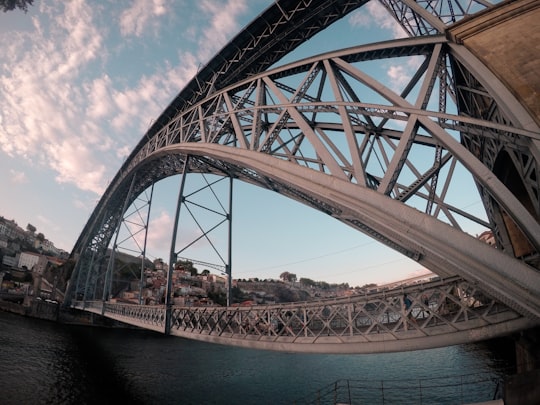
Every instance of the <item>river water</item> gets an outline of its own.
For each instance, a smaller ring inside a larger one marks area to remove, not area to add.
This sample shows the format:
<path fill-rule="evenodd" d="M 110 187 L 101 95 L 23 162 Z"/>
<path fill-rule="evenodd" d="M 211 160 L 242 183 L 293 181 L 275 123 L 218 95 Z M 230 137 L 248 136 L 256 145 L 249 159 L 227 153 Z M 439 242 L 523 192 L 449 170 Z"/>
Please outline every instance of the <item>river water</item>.
<path fill-rule="evenodd" d="M 348 402 L 356 404 L 458 404 L 492 399 L 497 380 L 512 372 L 512 357 L 493 344 L 475 344 L 412 352 L 371 355 L 328 355 L 300 354 L 253 350 L 204 343 L 167 336 L 147 331 L 128 329 L 107 329 L 82 326 L 68 326 L 0 312 L 0 404 L 200 404 L 271 404 L 316 403 L 318 396 L 321 403 Z M 333 393 L 336 380 L 340 389 Z"/>

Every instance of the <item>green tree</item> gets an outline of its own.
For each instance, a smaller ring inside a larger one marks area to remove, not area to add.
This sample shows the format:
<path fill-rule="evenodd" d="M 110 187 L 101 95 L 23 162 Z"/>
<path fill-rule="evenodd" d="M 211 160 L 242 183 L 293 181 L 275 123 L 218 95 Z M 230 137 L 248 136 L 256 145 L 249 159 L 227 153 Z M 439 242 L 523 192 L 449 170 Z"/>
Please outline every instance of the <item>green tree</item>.
<path fill-rule="evenodd" d="M 330 284 L 326 282 L 322 281 L 318 281 L 320 282 L 317 282 L 317 286 L 322 289 L 325 290 L 329 290 L 330 288 Z"/>
<path fill-rule="evenodd" d="M 284 272 L 280 274 L 280 279 L 284 280 L 282 281 L 295 282 L 297 279 L 297 275 L 289 272 Z"/>
<path fill-rule="evenodd" d="M 0 0 L 0 8 L 4 12 L 11 11 L 17 8 L 24 11 L 25 13 L 28 11 L 28 7 L 29 5 L 33 5 L 33 0 Z"/>
<path fill-rule="evenodd" d="M 244 301 L 248 299 L 249 297 L 245 292 L 238 287 L 232 287 L 232 298 L 231 302 L 234 303 L 239 303 Z"/>
<path fill-rule="evenodd" d="M 305 286 L 315 286 L 316 284 L 316 282 L 311 279 L 307 278 L 300 278 L 299 283 Z"/>
<path fill-rule="evenodd" d="M 226 306 L 227 304 L 227 298 L 226 293 L 225 293 L 221 291 L 216 291 L 216 290 L 212 284 L 210 291 L 207 292 L 208 298 L 212 300 L 215 304 L 222 306 Z"/>
<path fill-rule="evenodd" d="M 180 260 L 175 263 L 174 268 L 177 269 L 182 269 L 185 271 L 190 272 L 191 276 L 197 276 L 198 272 L 197 268 L 194 267 L 192 262 L 187 260 Z"/>

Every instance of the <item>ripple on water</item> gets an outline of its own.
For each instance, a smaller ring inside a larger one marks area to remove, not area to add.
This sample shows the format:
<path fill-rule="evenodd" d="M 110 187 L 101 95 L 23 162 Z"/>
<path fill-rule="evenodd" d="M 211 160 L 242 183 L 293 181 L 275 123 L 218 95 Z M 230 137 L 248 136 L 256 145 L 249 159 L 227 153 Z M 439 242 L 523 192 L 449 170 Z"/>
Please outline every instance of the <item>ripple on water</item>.
<path fill-rule="evenodd" d="M 147 331 L 66 326 L 0 312 L 0 379 L 1 403 L 5 405 L 26 404 L 153 404 L 288 404 L 300 398 L 316 399 L 315 393 L 339 380 L 351 379 L 351 384 L 366 384 L 357 394 L 364 402 L 376 403 L 381 393 L 381 384 L 386 386 L 385 399 L 390 400 L 393 393 L 399 392 L 403 403 L 403 392 L 410 392 L 410 403 L 417 402 L 418 386 L 424 384 L 423 393 L 431 392 L 431 402 L 444 404 L 448 397 L 447 392 L 440 389 L 428 389 L 429 378 L 485 372 L 494 377 L 503 375 L 511 361 L 488 345 L 468 345 L 421 351 L 372 355 L 323 355 L 286 353 L 244 349 L 210 344 L 165 336 Z M 485 394 L 469 389 L 468 393 L 480 400 L 486 400 Z M 392 384 L 398 384 L 401 388 L 392 391 Z M 488 396 L 493 393 L 493 386 L 488 386 Z"/>

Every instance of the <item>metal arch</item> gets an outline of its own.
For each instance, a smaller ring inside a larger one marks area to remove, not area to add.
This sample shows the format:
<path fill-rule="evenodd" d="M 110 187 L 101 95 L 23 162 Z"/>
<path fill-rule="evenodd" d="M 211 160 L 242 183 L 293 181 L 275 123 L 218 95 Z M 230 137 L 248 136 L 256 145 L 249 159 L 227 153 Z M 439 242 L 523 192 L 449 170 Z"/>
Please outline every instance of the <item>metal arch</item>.
<path fill-rule="evenodd" d="M 495 7 L 502 0 L 378 0 L 394 17 L 406 32 L 411 36 L 419 36 L 441 34 L 445 32 L 446 27 L 455 23 L 470 15 Z"/>
<path fill-rule="evenodd" d="M 538 321 L 538 273 L 522 263 L 502 254 L 495 254 L 501 261 L 493 261 L 493 250 L 461 234 L 457 215 L 496 229 L 482 219 L 461 211 L 445 201 L 447 181 L 439 192 L 433 187 L 435 175 L 440 184 L 442 168 L 454 166 L 458 160 L 470 170 L 488 200 L 508 210 L 538 249 L 538 223 L 497 180 L 490 177 L 490 154 L 481 159 L 460 147 L 456 134 L 465 134 L 464 143 L 472 144 L 479 139 L 487 139 L 499 150 L 505 148 L 536 162 L 539 134 L 535 128 L 523 128 L 497 92 L 493 95 L 484 82 L 483 90 L 494 100 L 496 120 L 467 118 L 446 112 L 424 110 L 437 77 L 445 82 L 440 86 L 449 97 L 457 97 L 455 71 L 456 66 L 472 78 L 481 65 L 469 67 L 458 51 L 437 38 L 431 43 L 429 37 L 409 46 L 409 54 L 424 55 L 426 59 L 411 82 L 401 93 L 379 92 L 389 103 L 365 103 L 351 86 L 351 78 L 377 90 L 379 84 L 351 67 L 356 61 L 337 53 L 325 58 L 315 58 L 307 69 L 296 63 L 296 73 L 309 72 L 301 85 L 292 86 L 286 82 L 293 68 L 255 76 L 278 59 L 282 50 L 278 41 L 263 39 L 270 32 L 262 30 L 255 36 L 261 49 L 273 49 L 267 57 L 242 41 L 241 53 L 232 53 L 232 42 L 220 55 L 225 62 L 212 61 L 205 73 L 195 78 L 163 114 L 138 145 L 111 184 L 78 241 L 74 252 L 85 257 L 78 269 L 77 280 L 86 280 L 83 290 L 90 298 L 103 278 L 98 262 L 121 218 L 122 198 L 132 175 L 146 173 L 146 179 L 138 179 L 135 189 L 141 192 L 154 181 L 177 172 L 187 153 L 199 154 L 195 160 L 198 170 L 221 173 L 236 173 L 239 178 L 283 193 L 337 217 L 440 272 L 463 274 L 487 292 L 530 319 L 519 319 L 518 330 Z M 364 2 L 301 2 L 305 15 L 317 16 L 310 23 L 317 21 L 315 30 L 309 32 L 308 24 L 292 31 L 285 22 L 297 9 L 286 9 L 296 2 L 279 1 L 272 5 L 286 8 L 272 17 L 273 38 L 290 39 L 289 45 L 302 35 L 324 29 L 326 12 L 335 20 Z M 310 169 L 317 179 L 345 184 L 344 189 L 362 190 L 364 201 L 353 191 L 334 200 L 309 188 L 316 185 L 265 172 L 274 165 Z M 397 207 L 395 214 L 409 214 L 428 228 L 412 226 L 397 233 L 374 207 L 380 200 L 386 209 Z M 450 249 L 442 236 L 446 228 L 429 216 L 416 214 L 405 203 L 414 199 L 435 205 L 434 216 L 442 212 L 450 224 Z M 431 167 L 420 169 L 412 160 L 411 149 L 419 145 L 442 152 Z M 397 56 L 407 48 L 403 43 L 388 47 L 375 45 L 358 53 L 371 60 Z M 219 154 L 226 148 L 275 159 L 266 166 L 247 164 L 241 159 L 234 161 Z M 322 75 L 331 83 L 333 100 L 323 100 L 309 91 L 310 86 L 320 83 Z M 374 174 L 365 164 L 377 144 L 386 167 L 383 172 Z M 534 194 L 537 168 L 536 164 L 520 167 L 530 193 Z M 439 33 L 444 27 L 422 10 L 413 10 L 416 20 L 422 19 Z M 338 130 L 346 135 L 348 154 L 332 143 L 331 133 Z M 318 9 L 311 14 L 308 5 L 332 3 L 333 9 Z M 422 106 L 411 101 L 410 93 L 417 87 L 424 98 L 415 98 Z M 405 130 L 385 125 L 389 121 L 408 123 Z M 443 3 L 401 0 L 400 4 L 406 5 Z M 211 319 L 223 317 L 227 310 L 213 309 Z M 325 114 L 340 117 L 342 122 L 318 119 Z M 189 315 L 206 321 L 206 309 Z M 279 101 L 272 104 L 264 96 L 265 92 L 273 94 Z M 326 319 L 320 321 L 336 334 L 340 345 L 339 331 L 331 327 Z M 411 35 L 424 36 L 428 31 L 410 29 Z M 401 177 L 405 169 L 413 174 L 413 180 Z M 370 205 L 372 217 L 365 216 L 364 208 Z M 365 134 L 364 143 L 354 137 L 357 133 Z M 177 145 L 183 145 L 179 152 L 169 154 Z M 442 231 L 430 233 L 431 224 Z M 433 235 L 440 237 L 432 241 L 422 239 Z M 405 344 L 395 346 L 401 350 L 412 346 Z M 307 138 L 311 148 L 301 148 Z M 459 4 L 458 0 L 449 0 L 446 4 Z M 430 10 L 438 19 L 443 14 Z M 514 267 L 515 273 L 509 273 L 507 267 Z M 344 318 L 337 308 L 333 313 Z M 471 86 L 471 94 L 479 90 Z"/>
<path fill-rule="evenodd" d="M 398 250 L 439 274 L 458 274 L 474 282 L 492 296 L 533 319 L 540 319 L 540 272 L 472 237 L 398 201 L 393 200 L 367 187 L 360 191 L 358 186 L 346 180 L 340 179 L 282 160 L 248 150 L 206 143 L 184 143 L 167 147 L 159 153 L 176 152 L 180 150 L 193 156 L 202 156 L 238 167 L 248 167 L 260 176 L 271 179 L 274 186 L 282 185 L 280 192 L 293 198 L 303 195 L 309 196 L 312 202 L 319 202 L 321 207 L 329 207 L 332 216 L 376 238 L 383 243 Z M 288 187 L 295 188 L 293 194 Z"/>
<path fill-rule="evenodd" d="M 230 160 L 234 153 L 208 148 L 214 146 L 272 156 L 276 163 L 267 162 L 269 167 L 282 161 L 291 163 L 351 185 L 363 196 L 369 189 L 386 198 L 378 203 L 383 209 L 392 206 L 391 200 L 406 204 L 412 196 L 425 201 L 432 195 L 438 207 L 436 214 L 443 212 L 455 229 L 460 229 L 455 213 L 482 224 L 482 219 L 462 213 L 444 201 L 444 194 L 430 190 L 428 180 L 441 171 L 437 165 L 421 172 L 411 149 L 419 145 L 437 153 L 440 145 L 444 146 L 444 158 L 438 161 L 440 165 L 452 160 L 459 161 L 496 202 L 511 213 L 515 221 L 538 248 L 540 233 L 538 224 L 509 191 L 491 173 L 487 168 L 457 141 L 451 132 L 476 133 L 504 142 L 501 132 L 508 135 L 512 146 L 524 149 L 529 139 L 538 139 L 538 133 L 490 121 L 469 119 L 448 113 L 424 109 L 433 93 L 434 83 L 455 55 L 442 36 L 410 39 L 334 52 L 299 62 L 259 75 L 214 93 L 196 105 L 175 117 L 167 127 L 151 139 L 127 165 L 105 206 L 112 207 L 119 190 L 125 189 L 125 182 L 136 172 L 149 172 L 141 167 L 157 168 L 176 157 L 196 155 L 197 170 L 212 172 L 218 168 L 224 173 L 233 173 L 242 180 L 253 182 L 308 203 L 365 232 L 422 263 L 439 274 L 460 274 L 475 279 L 498 298 L 513 301 L 502 291 L 501 275 L 507 275 L 503 269 L 484 273 L 482 279 L 466 270 L 467 265 L 483 273 L 487 266 L 497 270 L 501 262 L 493 256 L 476 263 L 459 252 L 461 245 L 470 238 L 460 232 L 454 234 L 450 250 L 441 249 L 448 257 L 461 256 L 460 264 L 449 264 L 432 246 L 422 249 L 409 228 L 403 231 L 389 230 L 387 224 L 370 222 L 353 207 L 310 189 L 300 180 L 292 180 L 286 176 L 279 177 L 259 164 Z M 401 95 L 392 91 L 353 65 L 360 61 L 420 55 L 426 59 Z M 536 277 L 523 266 L 522 275 L 514 275 L 517 288 L 513 304 L 534 317 L 539 315 L 537 304 L 529 302 L 527 282 L 520 278 Z M 373 141 L 386 144 L 378 150 L 387 162 L 381 174 L 373 174 L 366 150 Z M 374 91 L 386 104 L 372 104 L 358 101 L 366 96 L 356 90 L 357 86 Z M 330 132 L 342 132 L 346 140 L 340 145 L 331 139 Z M 434 242 L 445 230 L 433 228 L 426 233 Z M 286 84 L 292 75 L 300 77 L 300 85 L 292 87 Z M 389 127 L 388 122 L 408 122 L 404 130 Z M 257 92 L 266 94 L 266 104 L 260 105 Z M 407 182 L 401 177 L 405 167 L 410 171 Z M 309 94 L 331 94 L 330 98 L 314 97 Z M 442 77 L 452 77 L 452 71 L 448 69 Z M 252 133 L 253 128 L 261 128 L 261 133 Z M 414 86 L 420 89 L 415 93 L 409 92 Z M 499 278 L 496 282 L 490 279 L 490 275 Z M 144 182 L 137 186 L 142 189 Z"/>
<path fill-rule="evenodd" d="M 126 162 L 127 163 L 147 145 L 147 141 L 171 124 L 171 119 L 184 109 L 189 108 L 215 91 L 252 75 L 262 72 L 300 45 L 344 16 L 366 4 L 370 0 L 311 0 L 293 1 L 277 0 L 220 51 L 185 87 L 153 124 L 134 149 Z M 459 3 L 459 7 L 451 7 L 451 21 L 465 17 L 479 10 L 471 5 L 478 5 L 482 8 L 492 7 L 498 1 L 476 0 L 438 0 L 420 1 L 425 7 L 421 9 L 415 8 L 416 0 L 377 0 L 384 4 L 400 24 L 412 35 L 424 35 L 426 30 L 412 29 L 410 21 L 430 20 L 429 13 L 437 19 L 443 16 L 441 7 L 431 7 L 432 4 Z M 94 233 L 99 214 L 96 209 L 87 223 L 73 249 L 74 253 L 80 252 L 88 243 L 84 236 Z M 126 169 L 124 164 L 111 183 L 115 188 Z M 104 195 L 104 200 L 110 199 L 111 190 L 109 186 Z M 463 7 L 461 3 L 471 4 Z"/>
<path fill-rule="evenodd" d="M 424 200 L 428 194 L 436 197 L 439 208 L 436 213 L 443 211 L 454 225 L 459 226 L 451 213 L 458 211 L 444 202 L 442 193 L 439 197 L 429 187 L 428 180 L 440 172 L 442 165 L 454 158 L 468 169 L 476 181 L 505 209 L 514 215 L 514 219 L 538 249 L 540 241 L 540 235 L 538 223 L 476 157 L 459 144 L 450 132 L 458 130 L 463 134 L 492 139 L 525 153 L 531 141 L 539 138 L 538 132 L 517 129 L 509 125 L 483 120 L 477 120 L 443 112 L 431 111 L 422 108 L 432 94 L 433 82 L 440 74 L 438 61 L 455 58 L 451 48 L 441 51 L 447 44 L 442 37 L 410 39 L 393 43 L 378 44 L 324 55 L 259 75 L 213 94 L 204 101 L 174 118 L 170 126 L 156 135 L 127 166 L 127 174 L 152 154 L 169 145 L 191 142 L 214 143 L 242 149 L 255 150 L 350 181 L 362 186 L 373 180 L 371 187 L 404 202 L 414 195 Z M 423 55 L 430 64 L 422 64 L 416 76 L 425 75 L 423 82 L 416 79 L 410 86 L 422 86 L 417 100 L 409 101 L 406 94 L 399 95 L 353 66 L 353 62 L 384 57 Z M 392 156 L 381 148 L 380 152 L 389 162 L 381 175 L 370 175 L 369 161 L 363 154 L 370 138 L 384 141 L 394 150 Z M 421 144 L 435 151 L 435 145 L 444 145 L 445 157 L 423 173 L 416 169 L 418 165 L 411 156 L 411 147 Z M 358 84 L 373 89 L 386 100 L 386 105 L 357 102 L 364 95 L 352 93 L 351 84 L 353 80 Z M 316 83 L 311 79 L 313 75 L 324 76 L 336 96 L 329 99 L 317 99 L 306 94 L 309 83 L 316 87 L 312 92 L 317 93 L 325 85 L 321 80 Z M 282 84 L 288 77 L 306 72 L 298 91 Z M 328 137 L 331 130 L 345 133 L 346 144 L 340 146 Z M 391 120 L 409 123 L 403 132 L 383 125 Z M 266 105 L 258 105 L 253 88 L 270 95 Z M 408 183 L 398 182 L 405 166 L 415 175 Z M 266 114 L 264 125 L 267 129 L 255 134 L 252 130 L 262 118 Z M 344 101 L 340 88 L 345 88 L 351 101 Z M 482 219 L 467 217 L 485 225 Z M 375 125 L 374 120 L 382 118 L 381 124 Z M 270 105 L 271 96 L 278 100 Z M 348 74 L 348 83 L 341 78 Z M 271 114 L 275 116 L 274 121 L 267 117 Z M 452 73 L 445 70 L 445 77 Z"/>
<path fill-rule="evenodd" d="M 131 157 L 146 145 L 146 141 L 169 124 L 170 119 L 180 111 L 193 105 L 214 91 L 242 79 L 264 71 L 297 47 L 344 16 L 365 4 L 371 0 L 303 0 L 299 1 L 277 0 L 225 46 L 184 88 L 153 124 L 132 152 Z"/>
<path fill-rule="evenodd" d="M 142 138 L 113 180 L 86 224 L 72 251 L 74 255 L 80 254 L 91 242 L 85 238 L 89 235 L 95 235 L 102 215 L 101 208 L 112 199 L 111 195 L 120 182 L 118 178 L 125 175 L 126 165 L 147 145 L 147 141 L 170 124 L 170 120 L 179 112 L 204 98 L 213 91 L 221 88 L 225 85 L 263 71 L 276 62 L 283 56 L 327 27 L 337 20 L 367 3 L 368 0 L 304 0 L 300 2 L 292 1 L 276 1 L 220 51 L 188 84 L 170 104 Z M 406 30 L 408 25 L 399 13 L 390 8 L 392 13 Z M 461 16 L 465 17 L 473 12 L 470 7 L 454 8 L 452 10 L 463 9 Z M 496 2 L 481 0 L 471 2 L 489 7 Z M 411 10 L 415 20 L 420 18 Z M 422 31 L 417 31 L 416 35 L 421 35 Z M 435 14 L 435 8 L 430 10 Z M 380 0 L 384 5 L 384 0 Z"/>

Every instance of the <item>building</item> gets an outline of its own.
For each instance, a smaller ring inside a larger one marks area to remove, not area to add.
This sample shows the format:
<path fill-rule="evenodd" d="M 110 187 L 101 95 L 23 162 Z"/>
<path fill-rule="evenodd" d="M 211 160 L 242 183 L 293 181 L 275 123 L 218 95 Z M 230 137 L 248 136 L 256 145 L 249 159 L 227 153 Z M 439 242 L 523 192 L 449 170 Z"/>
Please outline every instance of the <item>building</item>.
<path fill-rule="evenodd" d="M 14 256 L 6 256 L 8 255 L 3 256 L 2 261 L 2 265 L 10 268 L 17 267 L 19 260 L 19 254 L 18 254 Z"/>
<path fill-rule="evenodd" d="M 492 231 L 485 231 L 478 236 L 478 239 L 481 240 L 490 245 L 495 245 L 495 238 Z"/>
<path fill-rule="evenodd" d="M 40 260 L 40 255 L 36 253 L 28 252 L 21 252 L 18 263 L 17 267 L 21 269 L 25 267 L 29 270 L 33 270 Z"/>

